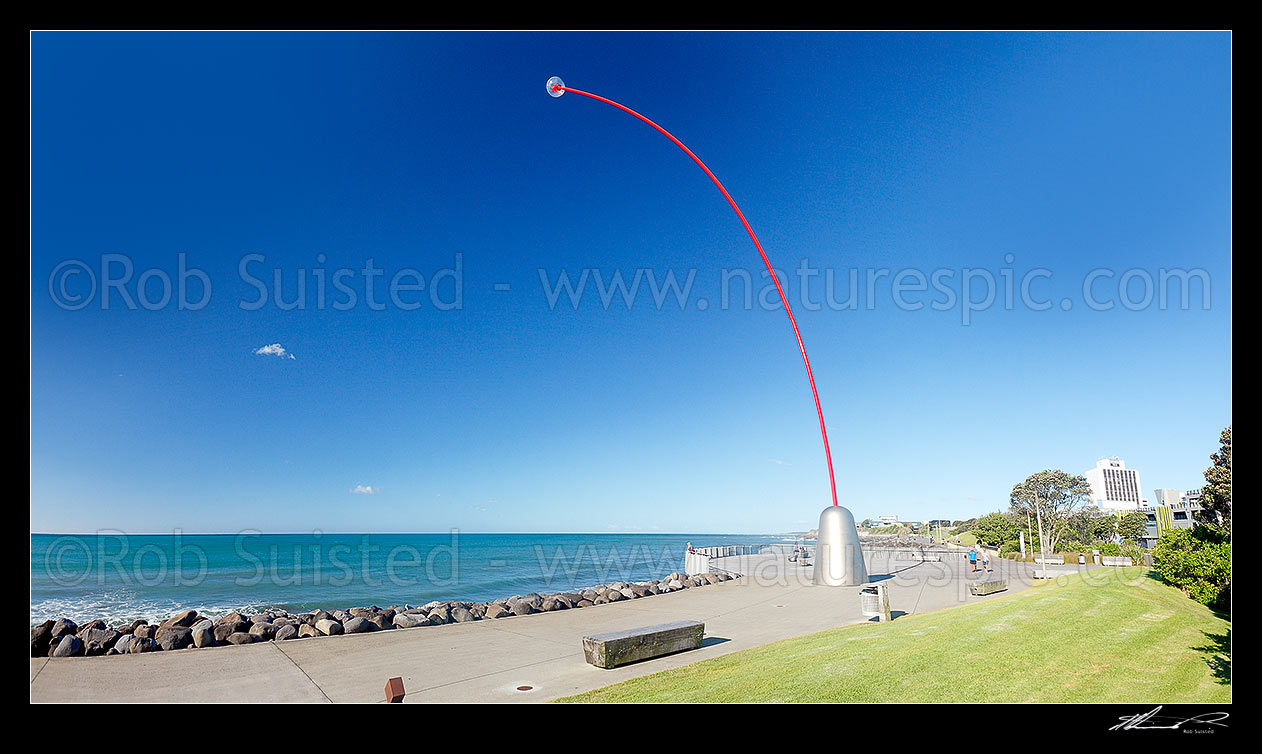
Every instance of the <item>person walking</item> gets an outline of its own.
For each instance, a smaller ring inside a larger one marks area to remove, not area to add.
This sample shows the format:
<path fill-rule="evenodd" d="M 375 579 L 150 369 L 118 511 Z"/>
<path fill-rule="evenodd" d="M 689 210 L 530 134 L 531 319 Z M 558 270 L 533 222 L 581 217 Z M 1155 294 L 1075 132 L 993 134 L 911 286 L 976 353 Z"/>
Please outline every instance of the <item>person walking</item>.
<path fill-rule="evenodd" d="M 970 547 L 968 554 L 968 557 L 972 573 L 976 573 L 977 569 L 977 551 L 975 547 Z"/>
<path fill-rule="evenodd" d="M 989 552 L 984 548 L 980 550 L 980 554 L 982 565 L 988 575 L 992 572 Z"/>

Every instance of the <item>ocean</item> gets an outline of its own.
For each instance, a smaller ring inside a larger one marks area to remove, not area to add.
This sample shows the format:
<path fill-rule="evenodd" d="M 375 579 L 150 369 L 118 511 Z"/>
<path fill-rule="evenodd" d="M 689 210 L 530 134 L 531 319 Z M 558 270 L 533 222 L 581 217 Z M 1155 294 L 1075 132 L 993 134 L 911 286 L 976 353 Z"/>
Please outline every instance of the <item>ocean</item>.
<path fill-rule="evenodd" d="M 79 621 L 102 618 L 114 624 L 141 618 L 153 621 L 190 608 L 213 617 L 233 610 L 285 609 L 292 612 L 360 606 L 421 605 L 434 600 L 487 601 L 519 594 L 570 591 L 611 581 L 648 581 L 682 569 L 687 542 L 695 545 L 792 543 L 792 535 L 622 534 L 448 534 L 217 534 L 125 535 L 118 533 L 31 536 L 31 624 L 64 616 Z"/>

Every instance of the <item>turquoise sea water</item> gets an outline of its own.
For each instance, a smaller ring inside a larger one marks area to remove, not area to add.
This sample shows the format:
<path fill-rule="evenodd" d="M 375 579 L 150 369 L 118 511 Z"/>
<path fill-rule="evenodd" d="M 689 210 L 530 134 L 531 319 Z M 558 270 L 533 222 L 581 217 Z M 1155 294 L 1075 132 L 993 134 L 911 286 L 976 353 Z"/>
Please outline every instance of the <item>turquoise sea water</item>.
<path fill-rule="evenodd" d="M 64 616 L 77 620 L 104 618 L 111 621 L 165 618 L 177 610 L 191 608 L 212 615 L 239 609 L 283 608 L 293 611 L 370 605 L 421 604 L 434 600 L 483 601 L 531 592 L 566 591 L 602 583 L 653 579 L 681 569 L 686 545 L 785 543 L 784 536 L 675 534 L 470 534 L 455 532 L 448 534 L 31 535 L 31 623 Z"/>

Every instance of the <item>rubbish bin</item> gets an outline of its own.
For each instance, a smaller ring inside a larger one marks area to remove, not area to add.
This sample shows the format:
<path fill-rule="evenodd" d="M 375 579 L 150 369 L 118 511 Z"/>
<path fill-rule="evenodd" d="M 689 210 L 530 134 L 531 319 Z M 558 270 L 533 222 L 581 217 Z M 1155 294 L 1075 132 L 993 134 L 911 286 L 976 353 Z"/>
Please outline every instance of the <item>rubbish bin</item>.
<path fill-rule="evenodd" d="M 885 585 L 877 583 L 869 583 L 861 586 L 859 594 L 862 614 L 868 618 L 876 617 L 881 621 L 890 621 L 890 612 L 888 594 Z"/>
<path fill-rule="evenodd" d="M 1078 557 L 1078 562 L 1081 566 L 1086 564 L 1085 555 L 1079 552 Z"/>

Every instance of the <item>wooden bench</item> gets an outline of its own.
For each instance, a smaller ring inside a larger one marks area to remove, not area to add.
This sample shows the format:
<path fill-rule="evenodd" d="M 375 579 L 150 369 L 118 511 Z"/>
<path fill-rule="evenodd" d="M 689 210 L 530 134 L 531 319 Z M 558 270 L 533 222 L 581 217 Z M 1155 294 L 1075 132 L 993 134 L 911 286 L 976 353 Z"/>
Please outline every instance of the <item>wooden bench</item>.
<path fill-rule="evenodd" d="M 991 580 L 972 583 L 969 585 L 970 593 L 975 596 L 983 596 L 998 592 L 1007 590 L 1007 579 L 993 579 Z"/>
<path fill-rule="evenodd" d="M 1101 556 L 1101 565 L 1106 566 L 1129 566 L 1133 565 L 1132 558 L 1128 557 L 1110 556 Z"/>
<path fill-rule="evenodd" d="M 1064 554 L 1059 555 L 1036 556 L 1034 561 L 1038 564 L 1058 564 L 1062 565 L 1065 563 Z"/>
<path fill-rule="evenodd" d="M 630 663 L 701 647 L 705 624 L 697 621 L 685 620 L 587 636 L 582 639 L 585 658 L 589 664 L 602 668 L 612 668 Z"/>

